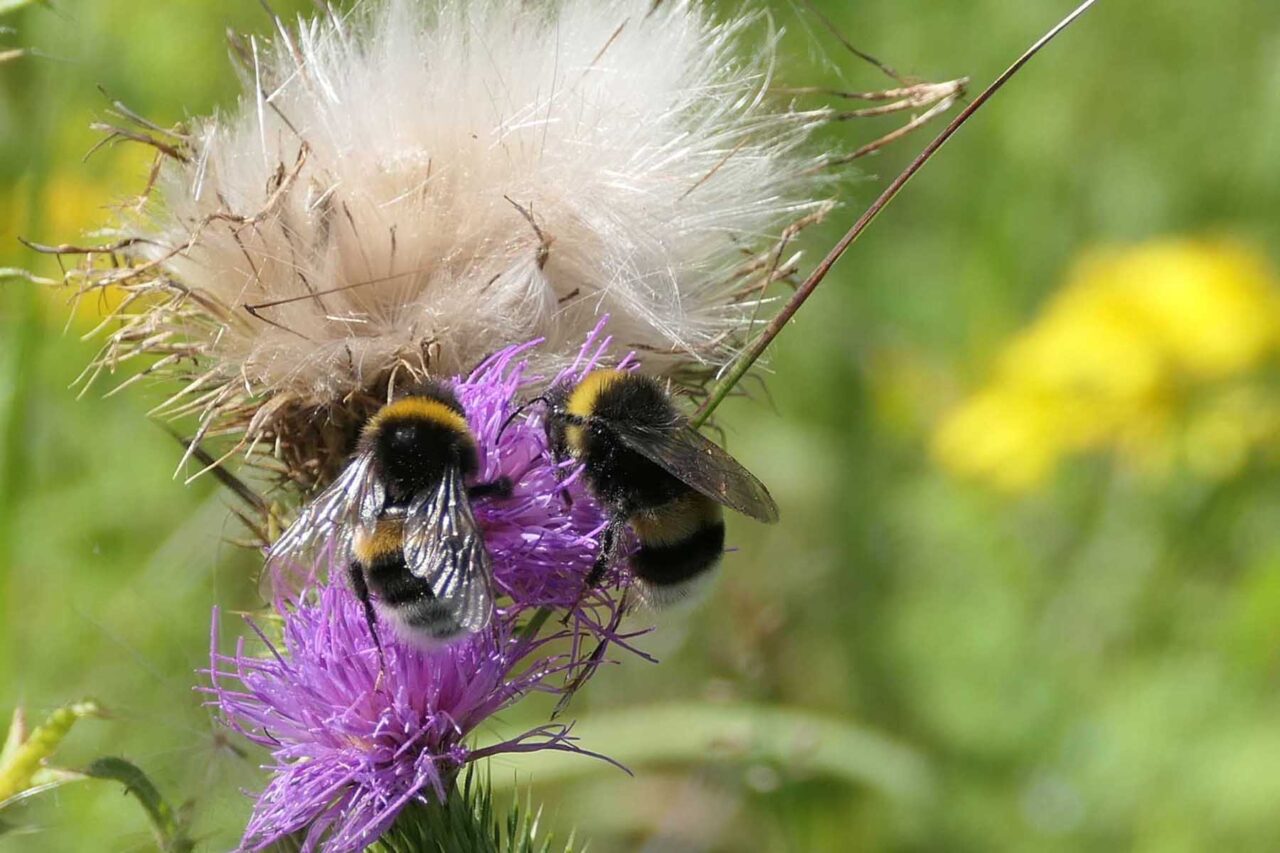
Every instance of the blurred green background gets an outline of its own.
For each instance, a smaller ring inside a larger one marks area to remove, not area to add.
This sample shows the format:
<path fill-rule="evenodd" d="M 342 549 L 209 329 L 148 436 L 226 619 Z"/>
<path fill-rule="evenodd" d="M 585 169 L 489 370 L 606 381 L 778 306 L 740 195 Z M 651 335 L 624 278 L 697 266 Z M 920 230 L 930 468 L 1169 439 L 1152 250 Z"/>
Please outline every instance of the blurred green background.
<path fill-rule="evenodd" d="M 1101 849 L 1280 848 L 1280 386 L 1276 381 L 1280 239 L 1280 5 L 1252 2 L 1132 4 L 1103 2 L 970 124 L 855 247 L 773 350 L 772 409 L 736 399 L 723 411 L 730 447 L 777 495 L 785 522 L 765 530 L 737 519 L 720 587 L 695 616 L 651 643 L 665 660 L 605 670 L 575 702 L 585 744 L 635 766 L 634 780 L 600 763 L 539 757 L 493 765 L 498 785 L 527 770 L 553 828 L 577 828 L 596 850 Z M 109 753 L 141 764 L 172 800 L 189 803 L 201 850 L 233 846 L 259 780 L 256 757 L 221 737 L 193 689 L 208 658 L 210 605 L 253 606 L 253 558 L 225 541 L 239 533 L 213 483 L 173 480 L 178 446 L 143 416 L 163 390 L 139 386 L 105 400 L 100 385 L 78 401 L 69 386 L 94 352 L 91 305 L 70 320 L 65 298 L 13 281 L 0 289 L 0 711 L 22 703 L 36 720 L 65 702 L 93 695 L 111 716 L 78 724 L 55 761 L 72 768 Z M 232 104 L 238 89 L 226 55 L 225 30 L 268 32 L 268 18 L 254 0 L 57 2 L 0 17 L 0 46 L 37 51 L 0 64 L 0 265 L 57 271 L 15 240 L 68 241 L 106 220 L 105 205 L 139 191 L 149 161 L 126 146 L 82 159 L 109 104 L 96 85 L 162 125 Z M 833 1 L 819 3 L 855 43 L 913 76 L 987 82 L 1068 7 L 1066 3 Z M 139 850 L 152 843 L 140 810 L 112 784 L 70 784 L 0 815 L 22 829 L 0 836 L 0 850 Z M 868 89 L 886 85 L 794 7 L 778 2 L 790 82 Z M 842 190 L 846 206 L 808 244 L 813 259 L 925 140 L 921 135 L 861 164 L 864 174 Z M 827 135 L 845 149 L 894 125 L 842 124 Z M 512 727 L 547 710 L 539 705 L 506 715 Z M 278 0 L 282 15 L 311 5 Z M 1173 236 L 1214 242 L 1152 243 Z"/>

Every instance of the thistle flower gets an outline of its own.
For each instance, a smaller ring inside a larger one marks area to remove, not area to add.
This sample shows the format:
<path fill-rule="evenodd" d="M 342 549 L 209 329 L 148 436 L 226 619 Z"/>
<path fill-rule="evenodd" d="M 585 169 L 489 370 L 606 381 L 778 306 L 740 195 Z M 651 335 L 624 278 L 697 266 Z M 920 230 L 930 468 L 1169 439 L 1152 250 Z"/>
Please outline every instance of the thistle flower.
<path fill-rule="evenodd" d="M 89 270 L 89 287 L 120 286 L 129 291 L 99 366 L 148 352 L 185 383 L 164 412 L 199 414 L 203 434 L 232 433 L 276 447 L 291 479 L 308 487 L 332 475 L 335 456 L 391 385 L 419 375 L 460 373 L 500 346 L 541 337 L 541 367 L 560 366 L 601 314 L 609 313 L 617 339 L 646 354 L 646 369 L 668 372 L 692 364 L 710 371 L 730 359 L 766 284 L 794 268 L 782 247 L 829 206 L 820 200 L 823 160 L 803 153 L 803 142 L 828 111 L 797 112 L 769 97 L 775 36 L 752 37 L 766 23 L 760 14 L 738 12 L 719 21 L 693 0 L 568 0 L 533 3 L 443 1 L 429 5 L 389 0 L 278 31 L 275 42 L 239 41 L 247 93 L 237 107 L 163 141 L 158 196 L 146 222 L 120 228 L 121 268 Z"/>
<path fill-rule="evenodd" d="M 427 652 L 388 635 L 381 663 L 358 600 L 337 580 L 322 588 L 317 601 L 285 609 L 282 643 L 268 643 L 265 657 L 248 654 L 243 640 L 233 655 L 223 656 L 214 647 L 210 690 L 227 724 L 271 752 L 271 780 L 258 798 L 242 842 L 243 849 L 258 850 L 294 833 L 305 836 L 304 850 L 359 851 L 383 833 L 407 804 L 428 799 L 444 800 L 460 767 L 489 755 L 538 749 L 580 750 L 571 740 L 568 726 L 545 726 L 483 749 L 468 749 L 465 738 L 487 719 L 532 690 L 554 690 L 553 677 L 571 666 L 560 658 L 537 652 L 549 641 L 520 638 L 511 619 L 502 621 L 495 634 L 478 635 L 442 649 Z"/>
<path fill-rule="evenodd" d="M 583 582 L 599 552 L 599 538 L 607 518 L 580 481 L 579 473 L 553 458 L 538 409 L 531 409 L 529 419 L 508 422 L 522 398 L 546 389 L 547 379 L 531 372 L 543 341 L 505 348 L 481 364 L 470 376 L 451 384 L 466 412 L 481 454 L 480 481 L 490 481 L 504 475 L 514 484 L 510 498 L 487 502 L 475 508 L 492 558 L 496 593 L 507 597 L 517 609 L 547 607 L 572 610 L 583 596 Z M 614 339 L 603 334 L 608 317 L 597 322 L 574 358 L 550 383 L 575 382 L 605 361 Z M 629 353 L 617 363 L 622 368 L 637 366 Z"/>
<path fill-rule="evenodd" d="M 243 640 L 231 656 L 212 652 L 212 695 L 228 724 L 272 752 L 272 779 L 260 796 L 242 844 L 257 850 L 287 835 L 305 831 L 307 849 L 358 850 L 385 831 L 409 802 L 445 799 L 458 770 L 469 762 L 497 753 L 552 749 L 579 751 L 566 726 L 545 726 L 481 750 L 468 749 L 465 738 L 488 718 L 530 692 L 562 692 L 589 676 L 599 659 L 583 654 L 585 639 L 627 646 L 630 636 L 620 631 L 619 577 L 582 601 L 584 581 L 597 554 L 605 517 L 572 473 L 562 480 L 538 419 L 507 421 L 528 387 L 545 387 L 545 380 L 529 372 L 538 344 L 507 347 L 454 385 L 481 450 L 484 477 L 509 476 L 515 485 L 512 497 L 476 508 L 493 564 L 499 611 L 491 629 L 444 648 L 428 651 L 397 638 L 389 625 L 383 625 L 385 668 L 360 605 L 343 583 L 343 567 L 310 567 L 312 575 L 330 575 L 309 596 L 275 602 L 284 626 L 279 644 L 266 641 L 267 655 L 250 655 Z M 580 377 L 600 363 L 611 342 L 600 323 L 558 380 Z M 544 607 L 577 615 L 572 625 L 541 636 L 532 622 Z M 562 654 L 549 652 L 548 645 L 569 639 Z"/>

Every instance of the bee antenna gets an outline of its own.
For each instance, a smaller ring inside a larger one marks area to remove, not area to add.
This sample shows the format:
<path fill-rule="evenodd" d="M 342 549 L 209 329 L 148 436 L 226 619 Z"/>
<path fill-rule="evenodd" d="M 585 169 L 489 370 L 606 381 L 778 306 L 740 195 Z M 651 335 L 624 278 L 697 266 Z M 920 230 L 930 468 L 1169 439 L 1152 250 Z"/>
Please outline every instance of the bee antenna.
<path fill-rule="evenodd" d="M 519 415 L 528 407 L 537 402 L 541 402 L 549 406 L 551 405 L 547 397 L 540 395 L 529 400 L 518 407 L 506 419 L 500 428 L 495 442 L 500 441 L 503 434 L 507 428 L 514 420 Z"/>

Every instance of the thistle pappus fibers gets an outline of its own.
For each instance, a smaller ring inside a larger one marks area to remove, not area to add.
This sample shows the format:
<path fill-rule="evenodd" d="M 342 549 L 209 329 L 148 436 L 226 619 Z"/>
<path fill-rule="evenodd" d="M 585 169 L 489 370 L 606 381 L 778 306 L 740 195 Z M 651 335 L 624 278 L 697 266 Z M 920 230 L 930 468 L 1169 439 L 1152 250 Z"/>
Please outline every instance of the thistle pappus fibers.
<path fill-rule="evenodd" d="M 232 40 L 243 67 L 245 96 L 227 113 L 189 123 L 162 161 L 141 225 L 121 232 L 119 268 L 92 270 L 89 284 L 129 290 L 101 364 L 146 351 L 184 383 L 165 411 L 199 415 L 203 436 L 222 434 L 272 447 L 287 474 L 306 488 L 326 478 L 358 424 L 398 383 L 464 371 L 504 345 L 542 337 L 541 368 L 555 369 L 605 313 L 618 344 L 644 351 L 647 371 L 714 370 L 731 359 L 767 281 L 795 266 L 782 252 L 791 236 L 826 210 L 822 157 L 806 149 L 806 138 L 827 112 L 799 111 L 770 93 L 777 33 L 758 10 L 714 16 L 702 3 L 646 0 L 421 3 L 389 0 L 278 27 L 271 39 Z"/>

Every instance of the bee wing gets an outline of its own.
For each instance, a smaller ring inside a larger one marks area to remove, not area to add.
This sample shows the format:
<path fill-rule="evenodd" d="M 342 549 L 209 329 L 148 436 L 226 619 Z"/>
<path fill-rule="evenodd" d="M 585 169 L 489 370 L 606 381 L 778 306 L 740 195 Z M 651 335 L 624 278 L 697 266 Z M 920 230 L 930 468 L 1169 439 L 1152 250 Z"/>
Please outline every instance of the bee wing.
<path fill-rule="evenodd" d="M 372 453 L 363 453 L 356 456 L 334 482 L 303 507 L 297 518 L 272 546 L 268 552 L 261 578 L 260 591 L 269 602 L 275 594 L 283 592 L 297 593 L 310 578 L 308 573 L 298 569 L 308 555 L 327 544 L 332 545 L 337 559 L 344 560 L 348 557 L 356 525 L 375 521 L 385 501 L 385 491 L 374 474 Z"/>
<path fill-rule="evenodd" d="M 765 486 L 730 455 L 701 434 L 682 418 L 668 426 L 658 427 L 606 420 L 605 424 L 625 446 L 647 458 L 695 490 L 725 506 L 762 522 L 773 523 L 779 519 L 778 508 Z"/>
<path fill-rule="evenodd" d="M 446 474 L 436 490 L 410 505 L 405 524 L 404 554 L 407 567 L 412 574 L 427 581 L 437 599 L 451 612 L 460 631 L 478 631 L 487 624 L 492 612 L 492 595 L 490 589 L 491 564 L 481 531 L 470 506 L 461 473 L 455 469 Z"/>

